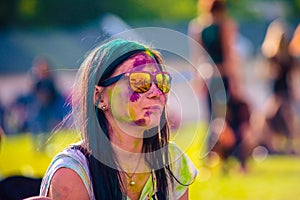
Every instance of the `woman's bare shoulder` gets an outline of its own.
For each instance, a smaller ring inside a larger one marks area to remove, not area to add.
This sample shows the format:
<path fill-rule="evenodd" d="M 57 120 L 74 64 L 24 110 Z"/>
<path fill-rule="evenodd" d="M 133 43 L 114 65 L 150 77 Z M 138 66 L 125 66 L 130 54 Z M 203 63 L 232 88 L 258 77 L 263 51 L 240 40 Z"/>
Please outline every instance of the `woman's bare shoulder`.
<path fill-rule="evenodd" d="M 67 168 L 61 168 L 56 171 L 51 180 L 48 195 L 50 198 L 57 199 L 89 199 L 89 196 L 84 184 L 80 177 L 74 170 Z"/>

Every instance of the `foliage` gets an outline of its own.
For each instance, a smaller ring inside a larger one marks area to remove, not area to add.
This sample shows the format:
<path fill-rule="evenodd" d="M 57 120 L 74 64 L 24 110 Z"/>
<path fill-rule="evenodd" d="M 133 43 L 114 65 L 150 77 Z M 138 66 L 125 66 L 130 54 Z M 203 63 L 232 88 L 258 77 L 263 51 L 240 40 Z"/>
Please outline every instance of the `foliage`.
<path fill-rule="evenodd" d="M 112 0 L 108 1 L 102 0 L 4 0 L 0 2 L 0 27 L 36 27 L 76 26 L 87 23 L 92 20 L 95 20 L 104 13 L 109 12 L 118 15 L 126 21 L 137 20 L 163 20 L 168 21 L 181 20 L 189 20 L 197 15 L 197 0 L 154 0 L 150 1 L 142 0 Z M 298 18 L 298 14 L 300 10 L 300 0 L 227 0 L 230 8 L 230 12 L 236 19 L 243 20 L 259 20 L 263 18 L 265 13 L 261 4 L 280 2 L 287 10 L 287 17 L 293 19 Z"/>
<path fill-rule="evenodd" d="M 143 0 L 112 0 L 108 1 L 100 0 L 49 0 L 8 0 L 0 2 L 0 26 L 72 26 L 87 23 L 88 21 L 97 19 L 102 14 L 108 12 L 116 14 L 126 20 L 141 19 L 189 19 L 196 14 L 196 0 L 173 1 L 169 0 L 162 1 L 158 0 L 147 1 Z"/>

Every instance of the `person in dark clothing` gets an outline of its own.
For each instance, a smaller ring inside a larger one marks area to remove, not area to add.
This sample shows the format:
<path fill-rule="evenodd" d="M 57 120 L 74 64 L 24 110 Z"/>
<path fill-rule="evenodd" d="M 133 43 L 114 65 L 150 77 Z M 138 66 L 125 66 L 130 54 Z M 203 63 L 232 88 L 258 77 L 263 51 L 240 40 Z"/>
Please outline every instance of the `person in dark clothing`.
<path fill-rule="evenodd" d="M 208 117 L 210 125 L 210 135 L 208 141 L 209 150 L 211 150 L 218 154 L 224 161 L 228 159 L 229 156 L 236 156 L 240 162 L 243 169 L 246 169 L 247 155 L 239 151 L 242 149 L 246 149 L 243 136 L 244 132 L 250 133 L 250 124 L 249 120 L 250 116 L 250 110 L 249 103 L 244 101 L 243 84 L 241 76 L 241 70 L 238 59 L 239 57 L 236 51 L 237 25 L 235 21 L 228 14 L 226 2 L 222 0 L 211 0 L 208 9 L 208 15 L 206 15 L 207 20 L 202 20 L 206 22 L 201 28 L 198 35 L 198 39 L 194 36 L 193 36 L 203 47 L 207 52 L 214 64 L 212 67 L 212 76 L 207 80 L 208 84 L 207 93 Z M 219 99 L 220 93 L 225 93 L 226 97 L 222 106 Z M 223 127 L 222 129 L 216 128 L 214 126 L 220 127 L 220 122 Z M 223 88 L 219 87 L 221 81 L 223 85 Z M 222 115 L 222 108 L 226 114 Z M 194 52 L 192 56 L 197 56 Z"/>
<path fill-rule="evenodd" d="M 293 102 L 292 75 L 296 65 L 295 57 L 291 53 L 289 49 L 289 41 L 285 24 L 281 19 L 276 19 L 269 25 L 262 47 L 262 52 L 267 60 L 267 65 L 269 68 L 272 76 L 270 80 L 271 90 L 272 94 L 270 96 L 266 106 L 267 109 L 266 114 L 266 120 L 264 134 L 265 132 L 265 138 L 264 143 L 272 154 L 283 151 L 284 153 L 293 152 L 293 143 L 295 120 L 295 114 L 293 110 Z M 285 138 L 286 142 L 283 148 L 275 144 L 278 136 L 278 140 L 282 140 L 282 136 Z"/>
<path fill-rule="evenodd" d="M 200 37 L 200 42 L 209 55 L 216 66 L 219 73 L 224 84 L 225 92 L 228 100 L 232 92 L 241 92 L 240 89 L 242 87 L 242 83 L 240 80 L 240 72 L 237 66 L 237 54 L 235 50 L 237 27 L 235 21 L 228 16 L 226 5 L 224 1 L 219 0 L 215 0 L 212 4 L 210 9 L 211 19 L 211 23 L 202 30 Z M 208 97 L 209 106 L 212 99 L 214 94 L 210 94 Z M 211 80 L 212 84 L 215 78 L 216 74 L 214 74 Z"/>
<path fill-rule="evenodd" d="M 226 120 L 231 128 L 232 128 L 234 135 L 235 141 L 229 153 L 229 155 L 235 156 L 237 158 L 241 165 L 242 170 L 246 170 L 246 163 L 251 154 L 252 147 L 251 146 L 249 138 L 252 130 L 250 122 L 251 112 L 249 105 L 247 101 L 241 98 L 235 96 L 231 96 L 229 99 L 228 104 L 228 108 L 226 118 Z"/>

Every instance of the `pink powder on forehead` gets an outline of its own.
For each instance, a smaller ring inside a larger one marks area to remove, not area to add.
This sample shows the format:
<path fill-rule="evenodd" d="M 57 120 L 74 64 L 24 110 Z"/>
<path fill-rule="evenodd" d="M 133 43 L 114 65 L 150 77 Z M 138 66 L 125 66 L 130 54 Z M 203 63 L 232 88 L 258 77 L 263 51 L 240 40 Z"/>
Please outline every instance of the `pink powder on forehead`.
<path fill-rule="evenodd" d="M 143 55 L 136 56 L 135 60 L 133 64 L 134 67 L 141 66 L 148 64 L 157 64 L 154 58 L 150 57 L 147 55 L 141 54 Z"/>

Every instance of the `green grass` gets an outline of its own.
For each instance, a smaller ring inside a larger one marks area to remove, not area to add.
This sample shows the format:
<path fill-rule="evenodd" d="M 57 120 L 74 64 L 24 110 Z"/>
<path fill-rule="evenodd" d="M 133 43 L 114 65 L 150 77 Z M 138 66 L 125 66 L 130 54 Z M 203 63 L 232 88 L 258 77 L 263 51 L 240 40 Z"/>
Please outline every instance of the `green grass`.
<path fill-rule="evenodd" d="M 203 124 L 186 124 L 176 133 L 174 133 L 172 138 L 189 156 L 193 161 L 198 169 L 199 173 L 195 181 L 190 187 L 190 199 L 195 200 L 201 199 L 226 200 L 275 200 L 300 199 L 300 156 L 269 156 L 265 159 L 260 161 L 250 160 L 248 164 L 248 170 L 245 174 L 239 170 L 239 166 L 236 160 L 231 159 L 228 165 L 229 169 L 227 174 L 222 173 L 220 162 L 215 162 L 210 165 L 205 164 L 204 159 L 205 152 L 204 143 L 205 134 L 206 130 Z M 47 142 L 40 146 L 35 144 L 34 139 L 31 135 L 27 134 L 11 137 L 6 137 L 3 141 L 0 151 L 0 177 L 4 178 L 11 175 L 23 175 L 27 176 L 42 177 L 47 167 L 53 156 L 69 144 L 78 140 L 78 136 L 74 133 L 70 132 L 62 132 L 56 134 Z M 44 147 L 43 151 L 38 147 Z"/>
<path fill-rule="evenodd" d="M 238 165 L 235 162 L 231 163 L 233 166 L 229 173 L 225 175 L 221 173 L 220 169 L 208 169 L 204 167 L 199 169 L 199 176 L 197 177 L 196 181 L 191 187 L 190 191 L 192 199 L 211 199 L 234 200 L 239 199 L 248 200 L 261 200 L 259 199 L 273 200 L 298 199 L 300 194 L 299 186 L 300 180 L 300 161 L 299 157 L 274 156 L 270 156 L 265 161 L 258 163 L 251 162 L 249 166 L 250 170 L 246 173 L 241 173 L 235 165 Z"/>
<path fill-rule="evenodd" d="M 74 133 L 66 131 L 66 132 L 57 133 L 52 136 L 45 135 L 45 141 L 41 143 L 41 136 L 35 137 L 30 134 L 24 134 L 12 136 L 8 136 L 4 138 L 1 144 L 0 149 L 0 179 L 8 176 L 15 175 L 20 175 L 36 177 L 42 177 L 46 170 L 53 157 L 60 151 L 71 143 L 78 141 L 79 136 Z"/>
<path fill-rule="evenodd" d="M 264 159 L 250 159 L 248 163 L 248 168 L 247 172 L 241 171 L 238 162 L 234 159 L 230 159 L 227 164 L 228 172 L 224 173 L 222 166 L 218 159 L 209 165 L 205 161 L 204 142 L 203 142 L 206 135 L 206 128 L 202 123 L 196 127 L 195 124 L 188 124 L 181 129 L 175 140 L 182 148 L 187 147 L 186 152 L 193 161 L 197 168 L 199 173 L 195 182 L 190 187 L 190 199 L 195 200 L 202 199 L 225 200 L 275 200 L 300 199 L 300 191 L 299 187 L 300 181 L 300 156 L 274 156 L 276 155 L 268 156 Z M 188 139 L 184 139 L 190 134 L 192 134 L 194 138 L 192 142 Z M 196 130 L 196 134 L 192 132 Z"/>

